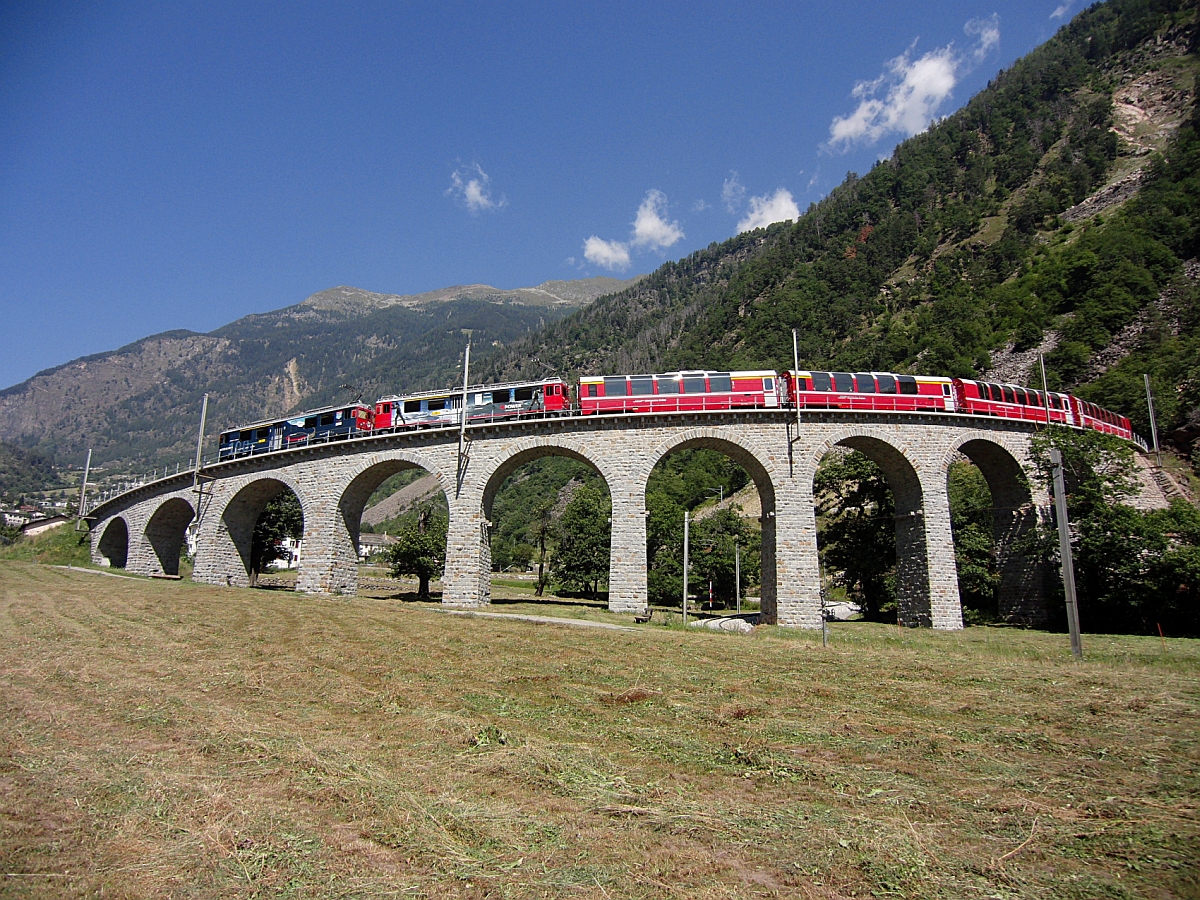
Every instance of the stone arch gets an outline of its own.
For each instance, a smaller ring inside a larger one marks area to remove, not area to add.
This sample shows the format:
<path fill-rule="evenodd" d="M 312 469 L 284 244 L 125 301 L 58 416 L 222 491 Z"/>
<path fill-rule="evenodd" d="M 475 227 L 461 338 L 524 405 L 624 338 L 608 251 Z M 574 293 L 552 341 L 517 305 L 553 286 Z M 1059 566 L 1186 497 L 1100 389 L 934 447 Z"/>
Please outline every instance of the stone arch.
<path fill-rule="evenodd" d="M 248 480 L 232 497 L 221 512 L 217 540 L 226 539 L 232 547 L 216 548 L 219 555 L 231 564 L 227 567 L 236 570 L 224 572 L 226 583 L 246 586 L 250 584 L 252 541 L 255 526 L 267 503 L 286 490 L 290 490 L 300 500 L 305 526 L 305 537 L 308 538 L 309 507 L 302 492 L 279 472 L 272 475 L 255 477 Z M 300 564 L 303 575 L 305 563 L 302 554 Z M 232 553 L 222 551 L 232 549 Z"/>
<path fill-rule="evenodd" d="M 1007 446 L 998 436 L 982 432 L 964 434 L 953 443 L 942 464 L 948 476 L 950 465 L 958 454 L 966 456 L 979 470 L 987 483 L 992 498 L 993 536 L 1000 582 L 997 593 L 998 612 L 1001 618 L 1015 624 L 1040 625 L 1046 623 L 1047 613 L 1044 590 L 1044 572 L 1041 563 L 1022 554 L 1023 545 L 1036 527 L 1038 512 L 1032 488 L 1018 455 L 1024 455 Z"/>
<path fill-rule="evenodd" d="M 770 469 L 752 448 L 745 445 L 725 431 L 709 428 L 696 428 L 682 432 L 659 444 L 647 458 L 648 466 L 639 474 L 644 504 L 646 486 L 651 472 L 667 455 L 683 450 L 701 448 L 713 450 L 727 456 L 743 468 L 757 487 L 762 507 L 760 556 L 761 566 L 760 616 L 763 623 L 775 623 L 777 619 L 778 595 L 776 490 Z"/>
<path fill-rule="evenodd" d="M 492 562 L 490 532 L 492 509 L 497 494 L 507 479 L 521 467 L 536 460 L 552 456 L 568 458 L 582 463 L 597 472 L 604 481 L 612 502 L 610 537 L 609 609 L 623 611 L 628 607 L 625 584 L 630 568 L 621 564 L 627 559 L 617 540 L 619 530 L 618 521 L 630 518 L 621 512 L 625 501 L 618 478 L 604 459 L 598 457 L 580 441 L 548 436 L 518 441 L 512 452 L 500 459 L 484 479 L 479 501 L 483 525 L 480 531 L 478 564 L 481 596 L 490 598 L 490 579 Z M 628 608 L 640 610 L 645 608 L 645 593 L 643 588 L 640 602 Z M 644 513 L 641 525 L 644 533 Z"/>
<path fill-rule="evenodd" d="M 349 480 L 341 491 L 333 521 L 330 525 L 330 542 L 328 563 L 322 565 L 319 572 L 311 568 L 305 573 L 301 589 L 325 593 L 356 594 L 358 581 L 357 563 L 362 514 L 371 495 L 387 478 L 409 469 L 422 469 L 435 477 L 442 492 L 449 498 L 454 481 L 429 461 L 418 455 L 401 451 L 400 452 L 372 454 L 351 472 Z"/>
<path fill-rule="evenodd" d="M 154 553 L 154 559 L 149 560 L 151 567 L 151 574 L 178 575 L 180 554 L 183 544 L 187 527 L 195 517 L 195 511 L 188 501 L 178 496 L 168 499 L 159 506 L 150 517 L 144 532 L 147 543 Z"/>
<path fill-rule="evenodd" d="M 129 528 L 125 518 L 118 516 L 109 520 L 97 543 L 97 549 L 100 556 L 101 564 L 114 568 L 125 568 L 128 562 L 129 550 Z"/>
<path fill-rule="evenodd" d="M 881 469 L 891 489 L 895 503 L 897 613 L 899 625 L 915 627 L 931 627 L 934 623 L 930 571 L 930 542 L 927 530 L 925 493 L 918 467 L 901 448 L 886 437 L 867 430 L 853 429 L 831 437 L 816 448 L 812 460 L 812 473 L 823 457 L 837 445 L 863 453 Z M 952 588 L 954 599 L 957 604 L 957 580 Z M 949 555 L 953 566 L 953 549 L 951 545 Z M 957 619 L 961 628 L 961 609 Z"/>

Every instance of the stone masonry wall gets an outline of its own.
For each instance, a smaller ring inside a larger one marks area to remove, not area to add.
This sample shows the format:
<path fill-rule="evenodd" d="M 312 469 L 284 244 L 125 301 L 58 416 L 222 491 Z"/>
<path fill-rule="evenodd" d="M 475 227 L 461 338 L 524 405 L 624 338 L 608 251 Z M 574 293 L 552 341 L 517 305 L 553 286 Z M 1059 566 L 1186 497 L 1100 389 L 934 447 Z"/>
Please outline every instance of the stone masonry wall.
<path fill-rule="evenodd" d="M 1038 620 L 1041 582 L 1012 549 L 1046 499 L 1022 482 L 1028 451 L 1028 426 L 956 416 L 857 415 L 835 412 L 805 413 L 797 440 L 792 413 L 756 411 L 631 417 L 577 417 L 468 428 L 470 454 L 460 488 L 458 481 L 457 432 L 438 430 L 391 435 L 282 452 L 227 463 L 207 470 L 206 492 L 199 499 L 190 489 L 190 474 L 135 490 L 100 507 L 93 531 L 93 558 L 101 562 L 105 529 L 119 518 L 128 525 L 128 569 L 149 574 L 168 570 L 163 557 L 177 551 L 191 510 L 199 506 L 199 544 L 193 580 L 218 584 L 247 585 L 250 536 L 261 509 L 274 494 L 288 487 L 300 499 L 304 514 L 304 546 L 297 589 L 325 595 L 352 594 L 357 590 L 357 539 L 362 507 L 379 483 L 401 469 L 418 466 L 434 474 L 446 493 L 450 514 L 443 603 L 469 607 L 489 603 L 490 544 L 488 515 L 496 492 L 515 467 L 544 455 L 565 455 L 588 462 L 605 478 L 613 501 L 610 608 L 623 612 L 643 612 L 647 602 L 645 489 L 651 470 L 666 454 L 688 447 L 707 447 L 726 453 L 748 471 L 762 497 L 763 620 L 790 627 L 820 627 L 820 585 L 812 485 L 817 465 L 830 448 L 840 445 L 862 450 L 882 466 L 896 496 L 898 564 L 903 623 L 945 629 L 962 628 L 947 492 L 948 465 L 963 452 L 983 468 L 999 508 L 996 514 L 1006 606 L 1025 621 Z"/>

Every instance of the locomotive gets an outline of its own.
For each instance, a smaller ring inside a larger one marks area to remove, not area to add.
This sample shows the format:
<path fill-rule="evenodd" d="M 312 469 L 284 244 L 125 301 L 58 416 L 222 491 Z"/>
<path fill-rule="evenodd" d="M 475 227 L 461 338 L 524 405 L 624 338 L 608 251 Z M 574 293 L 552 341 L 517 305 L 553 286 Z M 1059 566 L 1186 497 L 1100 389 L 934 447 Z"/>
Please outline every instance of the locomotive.
<path fill-rule="evenodd" d="M 878 372 L 843 372 L 790 370 L 780 373 L 770 370 L 726 371 L 693 370 L 635 375 L 581 376 L 575 404 L 568 383 L 558 378 L 468 387 L 465 392 L 467 425 L 542 416 L 657 413 L 759 409 L 844 410 L 853 412 L 960 413 L 1086 428 L 1134 441 L 1130 419 L 1066 393 L 1041 391 L 1016 385 L 968 379 Z M 218 453 L 220 461 L 311 444 L 408 429 L 453 426 L 462 423 L 464 391 L 455 389 L 382 397 L 372 406 L 361 403 L 326 407 L 285 419 L 264 421 L 221 433 Z"/>

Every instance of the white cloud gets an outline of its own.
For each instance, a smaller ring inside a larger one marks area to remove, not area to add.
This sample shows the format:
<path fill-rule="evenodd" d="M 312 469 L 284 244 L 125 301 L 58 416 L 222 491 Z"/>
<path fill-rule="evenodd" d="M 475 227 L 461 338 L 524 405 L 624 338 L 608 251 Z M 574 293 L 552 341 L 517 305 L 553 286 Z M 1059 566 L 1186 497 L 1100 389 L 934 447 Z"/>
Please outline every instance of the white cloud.
<path fill-rule="evenodd" d="M 610 270 L 625 270 L 631 263 L 631 250 L 646 250 L 661 251 L 670 247 L 685 237 L 679 222 L 667 220 L 668 202 L 666 195 L 658 189 L 650 189 L 637 210 L 629 242 L 609 241 L 593 235 L 584 242 L 584 257 L 587 261 Z"/>
<path fill-rule="evenodd" d="M 909 137 L 923 131 L 935 118 L 943 103 L 950 98 L 959 79 L 999 45 L 1000 35 L 998 16 L 993 15 L 985 19 L 973 19 L 964 26 L 964 33 L 976 38 L 975 46 L 965 56 L 951 44 L 913 59 L 915 44 L 899 56 L 887 62 L 883 73 L 874 80 L 858 82 L 851 94 L 861 102 L 850 115 L 835 117 L 830 127 L 830 139 L 824 148 L 847 150 L 853 144 L 861 142 L 872 143 L 889 134 L 899 134 Z"/>
<path fill-rule="evenodd" d="M 484 211 L 501 209 L 507 205 L 507 199 L 502 195 L 498 198 L 493 198 L 491 191 L 490 178 L 477 162 L 457 169 L 451 176 L 451 187 L 446 190 L 445 194 L 454 198 L 474 214 Z"/>
<path fill-rule="evenodd" d="M 628 246 L 621 242 L 605 240 L 593 235 L 584 241 L 584 258 L 594 264 L 613 271 L 624 270 L 629 267 L 631 260 Z"/>
<path fill-rule="evenodd" d="M 1050 14 L 1050 19 L 1060 19 L 1067 15 L 1074 3 L 1074 0 L 1066 0 L 1062 3 Z"/>
<path fill-rule="evenodd" d="M 972 53 L 973 63 L 980 64 L 989 52 L 998 47 L 1000 41 L 999 16 L 994 13 L 990 16 L 985 18 L 979 18 L 968 21 L 964 27 L 964 31 L 967 35 L 977 37 L 978 41 Z"/>
<path fill-rule="evenodd" d="M 780 187 L 773 195 L 760 197 L 751 197 L 749 204 L 750 208 L 745 218 L 738 223 L 737 228 L 738 233 L 763 227 L 778 222 L 798 219 L 800 214 L 798 207 L 789 191 Z"/>
<path fill-rule="evenodd" d="M 741 209 L 747 189 L 740 182 L 737 171 L 731 171 L 729 178 L 724 180 L 722 188 L 722 201 L 730 214 L 735 214 Z"/>
<path fill-rule="evenodd" d="M 646 247 L 657 251 L 661 251 L 673 245 L 685 236 L 678 222 L 670 222 L 666 221 L 667 205 L 667 197 L 661 190 L 650 189 L 639 208 L 633 225 L 632 242 L 633 247 Z"/>
<path fill-rule="evenodd" d="M 703 212 L 709 208 L 709 204 L 702 198 L 695 201 L 693 208 L 693 212 Z"/>

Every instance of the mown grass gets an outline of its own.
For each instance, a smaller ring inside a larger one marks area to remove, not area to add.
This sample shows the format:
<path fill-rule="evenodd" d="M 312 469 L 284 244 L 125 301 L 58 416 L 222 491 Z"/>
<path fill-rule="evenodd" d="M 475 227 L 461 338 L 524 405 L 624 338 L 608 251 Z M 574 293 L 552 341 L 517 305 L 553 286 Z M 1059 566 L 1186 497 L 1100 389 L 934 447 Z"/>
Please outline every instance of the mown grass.
<path fill-rule="evenodd" d="M 763 627 L 749 637 L 649 627 L 618 632 L 444 615 L 416 604 L 365 598 L 325 601 L 288 593 L 104 578 L 14 561 L 0 564 L 0 894 L 27 897 L 750 897 L 1196 897 L 1200 642 L 1085 635 L 1086 660 L 1073 663 L 1063 636 L 982 627 L 943 635 L 862 624 L 835 624 L 827 651 L 818 636 Z"/>

